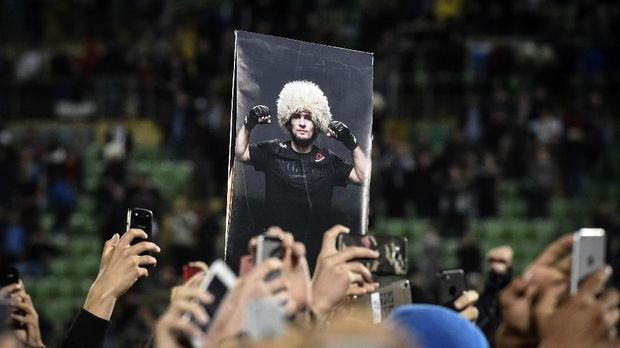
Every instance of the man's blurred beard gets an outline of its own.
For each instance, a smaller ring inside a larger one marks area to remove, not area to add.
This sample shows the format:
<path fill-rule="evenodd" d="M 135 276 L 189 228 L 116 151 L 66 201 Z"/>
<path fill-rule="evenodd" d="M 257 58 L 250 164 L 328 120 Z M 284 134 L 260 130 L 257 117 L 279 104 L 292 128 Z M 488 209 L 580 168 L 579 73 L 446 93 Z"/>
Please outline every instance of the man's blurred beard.
<path fill-rule="evenodd" d="M 299 147 L 306 147 L 312 144 L 316 137 L 316 133 L 314 131 L 312 136 L 313 137 L 311 137 L 307 139 L 301 139 L 298 137 L 291 131 L 291 138 L 292 142 L 296 144 Z"/>

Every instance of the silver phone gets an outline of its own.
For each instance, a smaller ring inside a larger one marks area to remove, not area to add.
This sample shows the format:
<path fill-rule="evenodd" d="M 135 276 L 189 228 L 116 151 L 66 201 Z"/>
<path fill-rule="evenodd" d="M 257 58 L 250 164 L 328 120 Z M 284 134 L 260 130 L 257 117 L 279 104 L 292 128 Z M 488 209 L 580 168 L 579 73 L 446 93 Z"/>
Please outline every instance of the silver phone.
<path fill-rule="evenodd" d="M 573 239 L 572 258 L 570 285 L 570 290 L 571 294 L 576 294 L 578 290 L 580 282 L 582 281 L 599 268 L 605 264 L 606 256 L 606 235 L 604 229 L 596 228 L 583 228 L 574 233 Z"/>

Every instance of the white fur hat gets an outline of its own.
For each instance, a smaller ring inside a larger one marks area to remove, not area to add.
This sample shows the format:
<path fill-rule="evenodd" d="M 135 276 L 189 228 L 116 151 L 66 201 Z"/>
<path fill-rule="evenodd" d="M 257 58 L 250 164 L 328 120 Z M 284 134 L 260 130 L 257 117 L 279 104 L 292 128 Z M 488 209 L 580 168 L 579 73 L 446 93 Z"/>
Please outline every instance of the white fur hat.
<path fill-rule="evenodd" d="M 327 98 L 318 85 L 309 81 L 301 80 L 299 81 L 292 81 L 285 84 L 279 95 L 277 102 L 277 108 L 278 120 L 281 127 L 285 129 L 285 124 L 289 121 L 293 113 L 303 111 L 307 111 L 311 113 L 313 122 L 318 131 L 322 133 L 326 133 L 332 118 Z"/>

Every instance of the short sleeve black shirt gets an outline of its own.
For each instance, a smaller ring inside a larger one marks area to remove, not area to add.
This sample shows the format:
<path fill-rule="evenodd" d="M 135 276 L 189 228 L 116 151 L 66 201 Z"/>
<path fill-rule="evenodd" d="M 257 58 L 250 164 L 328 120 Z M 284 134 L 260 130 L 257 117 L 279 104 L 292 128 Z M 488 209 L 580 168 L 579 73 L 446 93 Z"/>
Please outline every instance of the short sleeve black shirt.
<path fill-rule="evenodd" d="M 308 249 L 313 249 L 312 245 L 320 245 L 322 234 L 328 226 L 324 225 L 331 220 L 331 203 L 334 186 L 346 186 L 350 174 L 353 167 L 331 151 L 313 146 L 311 151 L 306 154 L 297 153 L 291 147 L 291 142 L 275 140 L 250 145 L 249 149 L 250 157 L 250 163 L 258 171 L 264 172 L 266 185 L 266 205 L 268 216 L 264 219 L 268 225 L 276 225 L 293 233 L 297 240 L 303 241 Z M 318 250 L 308 250 L 309 257 L 314 258 L 313 254 L 318 254 Z"/>

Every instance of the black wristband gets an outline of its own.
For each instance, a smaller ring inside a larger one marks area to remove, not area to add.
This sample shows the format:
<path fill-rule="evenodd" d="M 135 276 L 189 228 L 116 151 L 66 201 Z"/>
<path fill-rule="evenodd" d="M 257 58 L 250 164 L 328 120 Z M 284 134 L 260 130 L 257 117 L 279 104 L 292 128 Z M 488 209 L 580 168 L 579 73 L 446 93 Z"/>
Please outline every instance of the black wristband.
<path fill-rule="evenodd" d="M 345 139 L 342 140 L 342 142 L 345 146 L 345 147 L 351 151 L 355 150 L 356 147 L 357 149 L 358 143 L 356 137 L 351 132 L 350 136 Z"/>

